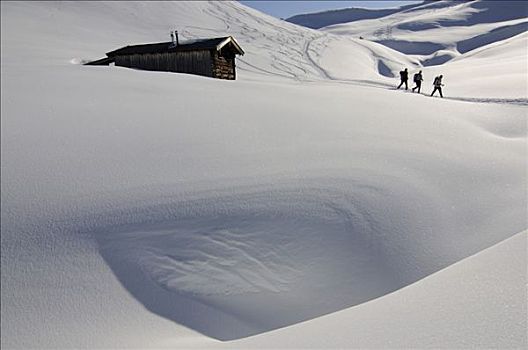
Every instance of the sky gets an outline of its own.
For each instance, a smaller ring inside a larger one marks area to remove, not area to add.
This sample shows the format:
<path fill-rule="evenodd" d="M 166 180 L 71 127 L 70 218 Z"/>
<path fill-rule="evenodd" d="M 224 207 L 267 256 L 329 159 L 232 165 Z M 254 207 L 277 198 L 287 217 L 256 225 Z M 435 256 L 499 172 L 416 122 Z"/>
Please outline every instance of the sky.
<path fill-rule="evenodd" d="M 241 0 L 240 2 L 247 6 L 254 8 L 260 11 L 279 18 L 287 18 L 297 14 L 317 12 L 334 9 L 348 8 L 351 7 L 374 8 L 393 8 L 408 4 L 422 2 L 420 1 L 338 1 L 287 1 L 277 0 L 273 1 Z"/>

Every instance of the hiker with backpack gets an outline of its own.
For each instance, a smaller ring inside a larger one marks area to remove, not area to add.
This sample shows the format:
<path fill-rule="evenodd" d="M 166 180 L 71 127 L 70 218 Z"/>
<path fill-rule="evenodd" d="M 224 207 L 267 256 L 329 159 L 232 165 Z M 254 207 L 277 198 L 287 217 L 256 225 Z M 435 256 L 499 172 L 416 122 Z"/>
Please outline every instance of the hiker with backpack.
<path fill-rule="evenodd" d="M 413 79 L 414 82 L 416 86 L 412 88 L 412 89 L 413 93 L 416 89 L 418 93 L 420 93 L 422 81 L 423 81 L 422 71 L 417 72 L 419 73 L 414 74 Z"/>
<path fill-rule="evenodd" d="M 443 98 L 442 90 L 442 86 L 444 86 L 444 84 L 442 84 L 442 81 L 443 75 L 438 75 L 440 76 L 435 77 L 433 84 L 434 88 L 432 93 L 431 94 L 432 97 L 437 90 L 442 98 Z"/>
<path fill-rule="evenodd" d="M 408 71 L 406 67 L 403 71 L 400 71 L 400 76 L 401 82 L 397 89 L 399 89 L 404 83 L 405 85 L 405 89 L 408 90 Z"/>

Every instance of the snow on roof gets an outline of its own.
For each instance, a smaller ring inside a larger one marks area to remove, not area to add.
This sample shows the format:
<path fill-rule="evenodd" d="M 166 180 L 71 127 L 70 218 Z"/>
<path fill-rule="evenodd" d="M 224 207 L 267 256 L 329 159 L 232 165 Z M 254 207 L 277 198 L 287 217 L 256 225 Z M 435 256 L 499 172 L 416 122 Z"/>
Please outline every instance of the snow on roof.
<path fill-rule="evenodd" d="M 211 49 L 219 50 L 226 45 L 231 42 L 239 54 L 243 56 L 244 52 L 236 40 L 232 36 L 224 37 L 206 39 L 193 39 L 184 41 L 175 47 L 171 41 L 167 42 L 133 45 L 126 46 L 106 53 L 108 57 L 123 55 L 137 54 L 156 53 L 199 50 L 213 50 Z"/>

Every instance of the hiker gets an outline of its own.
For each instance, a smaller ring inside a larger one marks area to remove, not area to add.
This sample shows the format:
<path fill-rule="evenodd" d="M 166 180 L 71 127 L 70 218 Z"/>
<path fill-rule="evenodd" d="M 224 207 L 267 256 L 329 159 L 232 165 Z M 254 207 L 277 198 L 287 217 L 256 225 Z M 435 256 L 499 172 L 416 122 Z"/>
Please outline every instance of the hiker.
<path fill-rule="evenodd" d="M 408 71 L 406 67 L 403 71 L 400 71 L 400 76 L 401 82 L 397 89 L 399 89 L 404 83 L 405 85 L 405 89 L 408 90 Z"/>
<path fill-rule="evenodd" d="M 414 75 L 413 78 L 414 82 L 416 85 L 416 86 L 412 88 L 413 93 L 416 89 L 418 93 L 420 93 L 422 81 L 423 81 L 422 71 L 420 71 Z"/>
<path fill-rule="evenodd" d="M 432 93 L 431 94 L 432 97 L 437 90 L 442 98 L 443 98 L 442 90 L 442 86 L 445 86 L 442 83 L 443 74 L 439 76 L 435 77 L 433 84 L 434 85 L 434 89 Z"/>

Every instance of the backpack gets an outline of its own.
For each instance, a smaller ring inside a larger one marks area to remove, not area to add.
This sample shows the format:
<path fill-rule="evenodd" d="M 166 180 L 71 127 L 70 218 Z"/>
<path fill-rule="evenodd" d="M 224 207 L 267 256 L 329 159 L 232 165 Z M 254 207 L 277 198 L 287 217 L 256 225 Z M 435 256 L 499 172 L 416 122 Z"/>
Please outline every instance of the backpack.
<path fill-rule="evenodd" d="M 420 81 L 420 75 L 421 74 L 417 73 L 413 76 L 413 81 L 416 82 Z"/>

